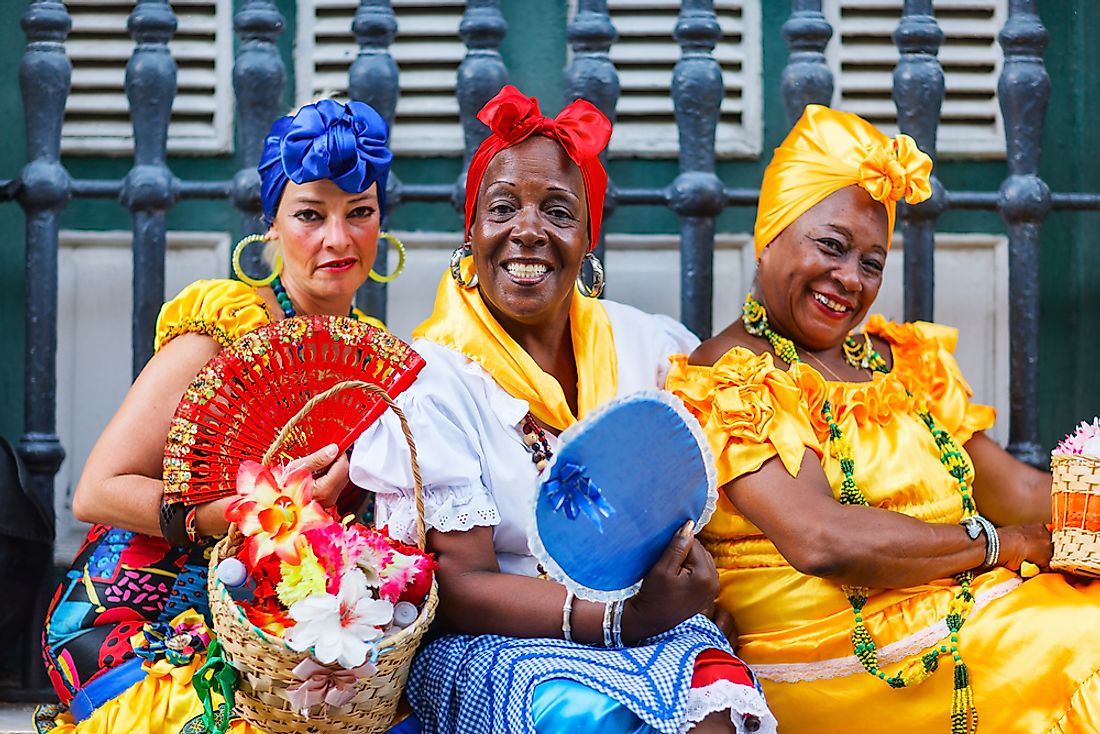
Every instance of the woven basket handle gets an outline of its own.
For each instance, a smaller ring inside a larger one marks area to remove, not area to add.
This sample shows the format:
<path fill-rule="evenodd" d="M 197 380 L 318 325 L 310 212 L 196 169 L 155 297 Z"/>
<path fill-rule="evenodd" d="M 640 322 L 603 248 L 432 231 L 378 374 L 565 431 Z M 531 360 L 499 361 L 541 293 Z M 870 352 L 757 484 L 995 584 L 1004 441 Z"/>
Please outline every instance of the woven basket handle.
<path fill-rule="evenodd" d="M 365 389 L 373 393 L 388 405 L 398 418 L 410 453 L 410 460 L 414 484 L 416 515 L 417 547 L 423 552 L 426 547 L 426 531 L 425 527 L 422 480 L 418 463 L 416 446 L 404 413 L 381 387 L 364 381 L 351 380 L 338 383 L 313 397 L 289 420 L 274 440 L 260 461 L 264 466 L 268 466 L 280 448 L 297 425 L 317 404 L 347 389 Z M 235 555 L 244 539 L 235 524 L 231 524 L 229 531 L 230 540 L 227 544 L 226 555 Z"/>

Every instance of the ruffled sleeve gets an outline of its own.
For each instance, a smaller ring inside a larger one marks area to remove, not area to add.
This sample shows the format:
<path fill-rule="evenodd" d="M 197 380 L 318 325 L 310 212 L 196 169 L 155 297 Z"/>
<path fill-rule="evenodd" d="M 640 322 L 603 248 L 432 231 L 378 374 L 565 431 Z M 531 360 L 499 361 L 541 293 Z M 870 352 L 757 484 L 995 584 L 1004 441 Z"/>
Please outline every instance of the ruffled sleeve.
<path fill-rule="evenodd" d="M 427 365 L 413 384 L 395 400 L 404 413 L 415 442 L 422 483 L 426 526 L 443 532 L 467 530 L 476 526 L 493 526 L 500 524 L 500 514 L 492 495 L 482 480 L 481 453 L 476 441 L 480 433 L 476 406 L 469 405 L 474 398 L 458 376 L 426 354 Z M 351 459 L 350 478 L 354 484 L 377 494 L 376 515 L 378 524 L 387 526 L 391 537 L 410 544 L 416 540 L 416 518 L 415 493 L 408 445 L 398 420 L 392 411 L 387 411 L 356 441 Z"/>
<path fill-rule="evenodd" d="M 964 444 L 976 433 L 992 427 L 996 417 L 996 410 L 990 406 L 970 402 L 973 392 L 963 376 L 954 355 L 958 337 L 958 329 L 928 322 L 893 323 L 878 315 L 873 315 L 867 321 L 865 331 L 883 338 L 890 343 L 894 356 L 894 370 L 903 383 L 918 399 L 926 405 L 939 425 L 949 432 L 959 443 Z"/>
<path fill-rule="evenodd" d="M 158 350 L 178 335 L 191 332 L 204 334 L 211 337 L 224 348 L 246 333 L 272 321 L 271 317 L 262 298 L 249 286 L 238 281 L 225 279 L 196 281 L 185 288 L 173 299 L 163 305 L 157 321 L 154 349 Z"/>
<path fill-rule="evenodd" d="M 809 414 L 799 388 L 785 371 L 775 368 L 771 354 L 758 355 L 741 347 L 735 347 L 711 366 L 690 365 L 682 354 L 674 357 L 666 388 L 681 398 L 703 426 L 716 460 L 720 485 L 755 471 L 774 456 L 779 456 L 786 470 L 793 476 L 797 475 L 806 447 L 821 456 L 822 448 L 813 430 Z"/>

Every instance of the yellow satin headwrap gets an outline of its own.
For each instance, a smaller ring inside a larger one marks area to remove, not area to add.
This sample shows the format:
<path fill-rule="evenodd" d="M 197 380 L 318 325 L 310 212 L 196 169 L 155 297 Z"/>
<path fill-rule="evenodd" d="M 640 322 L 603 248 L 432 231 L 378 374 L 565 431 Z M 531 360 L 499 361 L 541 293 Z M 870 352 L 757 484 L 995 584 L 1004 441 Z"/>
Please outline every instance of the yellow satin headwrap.
<path fill-rule="evenodd" d="M 445 273 L 438 288 L 433 314 L 413 331 L 413 337 L 427 339 L 459 352 L 481 365 L 503 389 L 513 396 L 529 403 L 531 413 L 542 422 L 557 429 L 567 428 L 591 410 L 614 397 L 617 391 L 617 359 L 609 317 L 601 302 L 574 292 L 569 313 L 571 334 L 578 376 L 578 416 L 573 416 L 561 386 L 555 378 L 541 369 L 531 356 L 502 328 L 489 311 L 476 288 L 468 289 L 457 286 L 449 273 Z M 472 257 L 462 262 L 462 270 L 465 280 L 472 276 Z"/>
<path fill-rule="evenodd" d="M 917 147 L 913 139 L 903 133 L 892 139 L 857 115 L 811 104 L 806 107 L 801 117 L 778 148 L 764 173 L 754 233 L 754 241 L 757 255 L 798 217 L 831 194 L 849 185 L 859 185 L 885 206 L 888 217 L 887 247 L 894 228 L 896 202 L 903 197 L 910 205 L 922 202 L 931 196 L 931 159 Z"/>

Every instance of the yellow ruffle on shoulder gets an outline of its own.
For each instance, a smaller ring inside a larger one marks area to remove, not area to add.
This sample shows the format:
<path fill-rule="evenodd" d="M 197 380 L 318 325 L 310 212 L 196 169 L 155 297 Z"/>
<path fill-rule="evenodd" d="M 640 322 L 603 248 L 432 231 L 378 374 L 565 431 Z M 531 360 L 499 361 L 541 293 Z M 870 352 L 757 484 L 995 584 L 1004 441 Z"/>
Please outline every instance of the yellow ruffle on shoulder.
<path fill-rule="evenodd" d="M 969 402 L 972 394 L 952 354 L 957 340 L 956 330 L 929 323 L 897 324 L 872 316 L 865 330 L 887 341 L 893 355 L 893 370 L 859 383 L 829 381 L 805 362 L 783 370 L 770 356 L 735 347 L 709 368 L 675 360 L 667 384 L 699 419 L 715 451 L 721 484 L 753 471 L 777 455 L 792 476 L 808 450 L 818 457 L 837 497 L 843 474 L 836 459 L 827 452 L 828 429 L 820 410 L 826 398 L 853 452 L 856 480 L 871 505 L 900 512 L 934 523 L 957 523 L 963 514 L 956 484 L 943 467 L 934 440 L 917 413 L 923 407 L 962 444 L 994 423 L 994 409 Z M 738 633 L 738 654 L 758 672 L 783 734 L 865 731 L 898 734 L 949 731 L 953 666 L 944 663 L 928 682 L 914 689 L 895 690 L 864 672 L 852 651 L 853 612 L 838 585 L 796 572 L 753 524 L 740 515 L 723 493 L 714 516 L 700 536 L 715 558 L 721 581 L 719 603 L 733 615 Z M 1100 679 L 1100 645 L 1073 632 L 1100 623 L 1100 583 L 1070 582 L 1058 574 L 1042 574 L 1024 583 L 1016 573 L 1000 567 L 975 578 L 976 608 L 960 633 L 961 652 L 968 665 L 983 730 L 1027 734 L 1100 731 Z M 908 589 L 873 590 L 863 615 L 892 675 L 901 660 L 923 652 L 947 635 L 943 620 L 957 588 L 951 578 Z"/>
<path fill-rule="evenodd" d="M 227 279 L 198 280 L 187 286 L 174 298 L 163 305 L 157 320 L 154 349 L 158 350 L 181 333 L 197 332 L 212 337 L 221 347 L 226 347 L 244 334 L 272 321 L 271 316 L 261 296 L 251 287 L 239 281 Z"/>

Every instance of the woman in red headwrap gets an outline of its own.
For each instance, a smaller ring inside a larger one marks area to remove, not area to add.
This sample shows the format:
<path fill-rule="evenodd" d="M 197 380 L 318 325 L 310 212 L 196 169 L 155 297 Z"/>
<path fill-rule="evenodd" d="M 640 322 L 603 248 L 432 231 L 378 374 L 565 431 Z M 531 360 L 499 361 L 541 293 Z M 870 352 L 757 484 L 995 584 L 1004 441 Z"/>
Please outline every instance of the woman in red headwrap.
<path fill-rule="evenodd" d="M 718 587 L 714 563 L 685 527 L 643 581 L 642 591 L 621 608 L 622 647 L 603 646 L 609 635 L 606 605 L 572 598 L 561 585 L 542 577 L 526 541 L 532 491 L 561 431 L 613 397 L 662 386 L 671 354 L 693 349 L 697 341 L 680 323 L 595 297 L 602 285 L 602 271 L 590 251 L 598 240 L 607 178 L 598 157 L 610 137 L 610 122 L 587 101 L 574 101 L 555 120 L 541 116 L 535 101 L 508 86 L 478 114 L 491 133 L 471 160 L 467 181 L 465 246 L 457 249 L 439 287 L 433 315 L 414 332 L 414 346 L 428 361 L 416 384 L 399 399 L 418 442 L 430 549 L 439 556 L 440 616 L 451 632 L 420 651 L 406 693 L 426 731 L 650 732 L 709 731 L 774 731 L 774 722 L 748 670 L 732 656 L 721 632 L 698 612 L 710 607 Z M 379 491 L 377 515 L 395 537 L 411 539 L 415 514 L 408 458 L 399 427 L 387 416 L 358 442 L 352 458 L 352 480 Z M 589 285 L 580 278 L 583 261 L 592 261 L 596 281 Z"/>

